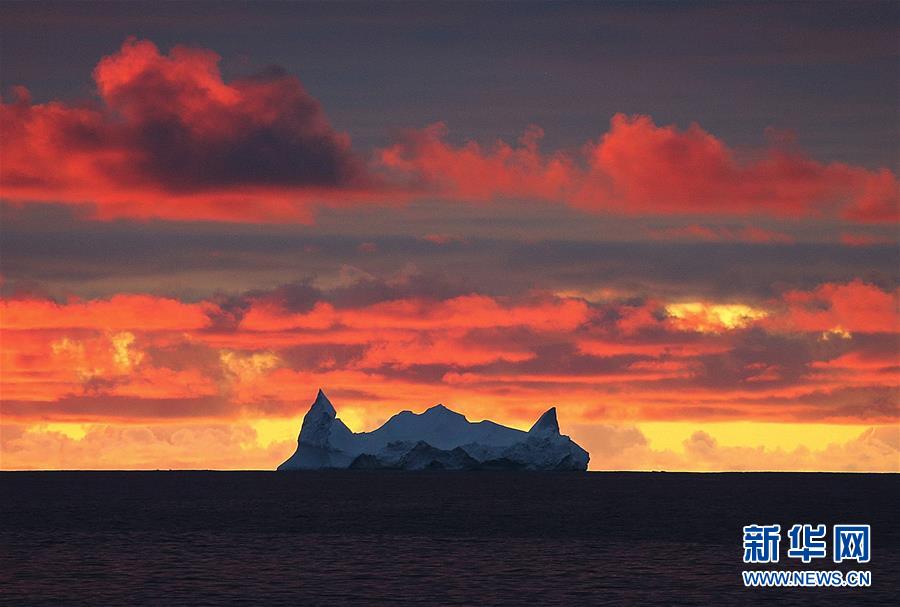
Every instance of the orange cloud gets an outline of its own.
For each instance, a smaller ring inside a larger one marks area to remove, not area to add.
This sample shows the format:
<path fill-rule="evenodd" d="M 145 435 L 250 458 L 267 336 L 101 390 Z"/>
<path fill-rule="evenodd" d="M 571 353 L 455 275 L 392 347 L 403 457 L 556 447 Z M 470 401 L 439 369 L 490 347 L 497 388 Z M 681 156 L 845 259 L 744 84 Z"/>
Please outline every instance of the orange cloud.
<path fill-rule="evenodd" d="M 822 382 L 839 382 L 844 385 L 887 385 L 900 386 L 900 366 L 897 361 L 896 352 L 886 353 L 872 353 L 857 351 L 852 351 L 832 359 L 825 361 L 817 361 L 811 364 L 813 371 L 810 375 L 810 379 Z"/>
<path fill-rule="evenodd" d="M 214 308 L 209 304 L 186 304 L 176 300 L 154 296 L 121 294 L 106 300 L 96 300 L 86 301 L 72 300 L 62 305 L 49 300 L 21 299 L 0 299 L 0 328 L 10 330 L 45 329 L 92 329 L 101 328 L 108 331 L 139 329 L 146 331 L 201 329 L 210 323 L 207 312 Z"/>
<path fill-rule="evenodd" d="M 811 291 L 791 291 L 784 293 L 782 297 L 787 308 L 786 313 L 771 319 L 773 326 L 802 331 L 841 332 L 897 333 L 900 328 L 900 305 L 898 298 L 900 294 L 897 290 L 887 291 L 857 279 L 845 284 L 824 284 Z"/>
<path fill-rule="evenodd" d="M 304 395 L 322 385 L 347 406 L 361 429 L 372 427 L 400 408 L 419 409 L 440 399 L 475 419 L 494 418 L 525 427 L 549 404 L 558 404 L 573 425 L 653 420 L 741 420 L 841 424 L 889 424 L 897 421 L 896 390 L 898 372 L 893 344 L 897 334 L 895 294 L 858 280 L 844 284 L 825 284 L 808 291 L 791 291 L 763 304 L 695 300 L 687 302 L 657 300 L 590 303 L 579 297 L 536 295 L 502 298 L 476 294 L 438 299 L 404 298 L 348 307 L 323 300 L 305 302 L 297 312 L 280 291 L 243 295 L 241 305 L 227 310 L 212 302 L 185 303 L 167 298 L 122 294 L 106 300 L 0 300 L 0 404 L 4 421 L 34 428 L 44 424 L 244 423 L 247 419 L 299 417 L 306 403 Z"/>
<path fill-rule="evenodd" d="M 307 313 L 292 313 L 268 302 L 255 303 L 242 319 L 241 327 L 248 330 L 324 329 L 346 327 L 361 329 L 464 329 L 523 326 L 546 330 L 571 330 L 590 318 L 590 308 L 585 302 L 573 299 L 543 301 L 528 305 L 505 305 L 494 298 L 473 294 L 440 301 L 408 299 L 388 301 L 357 309 L 339 310 L 326 303 L 318 303 Z"/>
<path fill-rule="evenodd" d="M 92 329 L 68 330 L 63 329 L 11 330 L 5 327 L 0 335 L 3 345 L 0 390 L 3 402 L 26 401 L 53 403 L 71 397 L 89 396 L 99 402 L 105 398 L 128 397 L 138 399 L 190 399 L 218 394 L 218 381 L 199 368 L 172 368 L 154 365 L 146 351 L 155 343 L 151 332 L 107 331 L 100 325 Z M 16 409 L 27 417 L 27 407 Z M 5 414 L 12 414 L 7 405 Z"/>

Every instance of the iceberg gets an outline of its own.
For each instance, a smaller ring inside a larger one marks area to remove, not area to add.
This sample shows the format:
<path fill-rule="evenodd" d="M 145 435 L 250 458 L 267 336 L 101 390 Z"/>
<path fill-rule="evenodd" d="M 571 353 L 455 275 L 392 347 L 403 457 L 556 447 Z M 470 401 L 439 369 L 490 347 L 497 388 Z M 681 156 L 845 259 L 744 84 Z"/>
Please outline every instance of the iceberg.
<path fill-rule="evenodd" d="M 438 404 L 419 414 L 408 411 L 399 412 L 374 431 L 354 433 L 339 418 L 333 405 L 320 388 L 315 400 L 304 417 L 294 454 L 278 467 L 278 471 L 338 468 L 350 469 L 449 470 L 560 470 L 583 471 L 587 469 L 590 454 L 567 436 L 560 433 L 555 406 L 548 409 L 527 432 L 507 427 L 489 420 L 470 422 L 465 416 Z"/>

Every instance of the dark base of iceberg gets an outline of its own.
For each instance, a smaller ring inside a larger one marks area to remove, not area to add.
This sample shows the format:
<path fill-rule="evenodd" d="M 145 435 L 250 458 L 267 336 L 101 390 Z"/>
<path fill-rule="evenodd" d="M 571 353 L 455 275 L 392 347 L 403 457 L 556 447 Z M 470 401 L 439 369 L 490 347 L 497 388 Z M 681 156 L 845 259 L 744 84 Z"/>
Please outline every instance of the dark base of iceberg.
<path fill-rule="evenodd" d="M 419 442 L 408 451 L 398 460 L 383 458 L 370 454 L 361 454 L 352 461 L 348 468 L 362 470 L 457 470 L 474 471 L 478 470 L 495 471 L 510 471 L 543 469 L 561 471 L 582 471 L 587 468 L 568 455 L 550 468 L 538 468 L 528 463 L 503 457 L 481 461 L 470 456 L 463 448 L 459 447 L 449 451 L 437 449 L 424 442 Z"/>
<path fill-rule="evenodd" d="M 295 453 L 279 466 L 277 470 L 326 469 L 463 470 L 528 470 L 583 471 L 587 469 L 589 454 L 567 436 L 560 434 L 555 407 L 545 412 L 528 432 L 507 427 L 488 420 L 473 423 L 442 405 L 437 405 L 420 414 L 404 411 L 395 415 L 373 432 L 353 433 L 336 415 L 336 410 L 321 390 L 304 418 Z"/>

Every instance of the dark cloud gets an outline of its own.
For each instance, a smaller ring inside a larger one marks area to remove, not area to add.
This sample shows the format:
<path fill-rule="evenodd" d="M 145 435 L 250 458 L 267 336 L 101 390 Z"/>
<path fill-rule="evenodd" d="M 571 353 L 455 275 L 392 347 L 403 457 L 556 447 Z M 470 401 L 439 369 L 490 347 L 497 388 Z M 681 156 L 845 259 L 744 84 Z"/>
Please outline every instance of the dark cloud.
<path fill-rule="evenodd" d="M 437 246 L 416 236 L 435 226 L 406 227 L 411 234 L 378 233 L 402 220 L 400 212 L 386 211 L 375 221 L 352 221 L 345 215 L 334 215 L 316 227 L 246 226 L 214 227 L 188 223 L 82 222 L 60 207 L 40 210 L 0 204 L 3 288 L 6 293 L 17 284 L 58 296 L 71 294 L 94 296 L 115 293 L 126 280 L 131 290 L 150 290 L 192 299 L 205 298 L 218 292 L 231 296 L 284 284 L 337 276 L 344 268 L 358 269 L 357 276 L 346 284 L 330 286 L 332 300 L 341 307 L 400 296 L 447 296 L 469 292 L 516 296 L 534 289 L 591 293 L 601 289 L 641 296 L 630 303 L 640 304 L 643 298 L 672 299 L 695 297 L 725 300 L 768 299 L 788 288 L 807 289 L 826 282 L 846 282 L 859 278 L 888 290 L 900 282 L 893 245 L 859 247 L 803 242 L 789 244 L 610 242 L 601 222 L 582 221 L 601 235 L 586 241 L 576 223 L 559 225 L 573 237 L 548 239 L 540 225 L 521 225 L 516 234 L 469 238 L 463 245 Z M 367 240 L 378 244 L 378 252 L 361 255 L 356 247 Z M 500 233 L 507 220 L 505 211 L 492 219 Z M 354 234 L 369 225 L 366 235 Z"/>
<path fill-rule="evenodd" d="M 310 311 L 316 303 L 323 299 L 323 291 L 313 286 L 310 279 L 304 280 L 279 286 L 273 289 L 265 291 L 250 291 L 242 298 L 245 308 L 251 300 L 260 300 L 272 303 L 289 312 L 297 312 L 302 313 Z"/>
<path fill-rule="evenodd" d="M 738 387 L 748 390 L 765 390 L 777 386 L 794 385 L 811 371 L 809 366 L 812 362 L 823 359 L 824 350 L 832 350 L 833 356 L 843 349 L 841 344 L 833 341 L 824 343 L 817 337 L 804 334 L 774 335 L 759 329 L 751 329 L 733 334 L 731 347 L 727 352 L 697 356 L 698 368 L 690 383 L 695 386 L 702 386 L 709 389 L 726 389 Z"/>
<path fill-rule="evenodd" d="M 363 358 L 368 346 L 363 344 L 322 343 L 318 344 L 288 347 L 279 351 L 278 356 L 288 368 L 306 371 L 326 371 L 334 369 L 350 368 Z"/>
<path fill-rule="evenodd" d="M 900 389 L 892 386 L 874 385 L 872 386 L 853 386 L 841 387 L 831 390 L 818 390 L 814 388 L 792 397 L 774 396 L 747 401 L 769 408 L 781 414 L 786 413 L 795 419 L 801 421 L 829 421 L 878 422 L 883 421 L 894 423 L 900 413 Z"/>

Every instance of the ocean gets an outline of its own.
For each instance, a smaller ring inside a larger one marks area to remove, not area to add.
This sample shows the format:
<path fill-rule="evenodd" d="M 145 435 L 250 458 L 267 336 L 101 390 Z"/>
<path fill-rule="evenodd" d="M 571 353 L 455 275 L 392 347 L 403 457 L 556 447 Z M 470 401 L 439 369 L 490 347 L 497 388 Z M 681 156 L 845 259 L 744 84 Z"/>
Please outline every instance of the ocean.
<path fill-rule="evenodd" d="M 898 475 L 745 473 L 723 474 L 639 473 L 416 472 L 346 471 L 300 472 L 0 472 L 0 603 L 7 605 L 597 605 L 724 605 L 745 604 L 824 605 L 891 604 L 899 595 Z M 871 562 L 833 564 L 830 557 L 805 565 L 784 556 L 788 538 L 784 535 L 779 565 L 743 565 L 742 526 L 777 523 L 786 531 L 793 523 L 871 524 Z M 871 588 L 744 588 L 742 569 L 871 570 Z"/>

